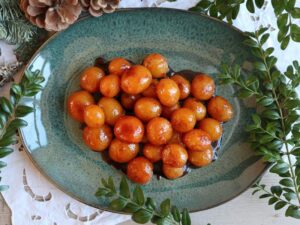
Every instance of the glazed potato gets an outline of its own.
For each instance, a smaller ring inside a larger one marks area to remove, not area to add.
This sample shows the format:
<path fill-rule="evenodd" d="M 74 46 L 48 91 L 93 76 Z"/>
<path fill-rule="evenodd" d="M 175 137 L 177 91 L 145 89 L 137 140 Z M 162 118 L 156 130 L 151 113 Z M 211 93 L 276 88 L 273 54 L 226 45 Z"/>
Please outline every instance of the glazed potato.
<path fill-rule="evenodd" d="M 186 98 L 190 95 L 190 91 L 191 87 L 190 82 L 182 76 L 178 74 L 173 76 L 170 78 L 174 81 L 175 81 L 179 88 L 180 92 L 180 100 L 182 100 Z"/>
<path fill-rule="evenodd" d="M 139 65 L 135 65 L 130 68 L 130 69 L 125 71 L 122 76 L 121 81 L 121 86 L 122 90 L 128 94 L 135 95 L 140 93 L 147 89 L 150 85 L 152 80 L 152 76 L 150 72 L 146 67 Z"/>
<path fill-rule="evenodd" d="M 213 159 L 213 151 L 211 147 L 201 151 L 189 151 L 189 155 L 188 159 L 191 164 L 197 167 L 202 167 L 207 165 L 211 163 Z"/>
<path fill-rule="evenodd" d="M 83 89 L 89 92 L 93 93 L 98 91 L 101 78 L 103 78 L 105 75 L 104 71 L 101 69 L 97 67 L 88 67 L 83 71 L 81 75 L 80 86 Z"/>
<path fill-rule="evenodd" d="M 150 144 L 146 144 L 143 148 L 143 154 L 150 162 L 154 163 L 160 161 L 162 157 L 162 154 L 163 146 L 159 146 Z"/>
<path fill-rule="evenodd" d="M 203 103 L 202 103 L 198 100 L 195 98 L 187 98 L 184 102 L 183 106 L 184 108 L 188 108 L 192 110 L 193 110 L 196 116 L 196 120 L 199 121 L 205 118 L 206 114 L 206 108 Z"/>
<path fill-rule="evenodd" d="M 95 128 L 85 127 L 83 131 L 83 139 L 86 145 L 90 148 L 95 151 L 104 151 L 110 145 L 112 138 L 112 132 L 110 127 L 106 125 L 103 125 L 103 126 L 99 128 Z"/>
<path fill-rule="evenodd" d="M 139 95 L 130 95 L 126 93 L 122 93 L 121 98 L 121 102 L 124 108 L 127 109 L 133 109 L 136 101 L 140 98 L 141 98 L 141 95 L 137 94 Z"/>
<path fill-rule="evenodd" d="M 117 119 L 125 114 L 125 112 L 124 110 L 118 101 L 115 99 L 113 98 L 103 97 L 99 100 L 98 105 L 103 109 L 105 116 L 105 122 L 110 125 L 114 125 Z"/>
<path fill-rule="evenodd" d="M 137 100 L 134 107 L 134 112 L 137 117 L 143 121 L 146 122 L 152 119 L 152 118 L 159 117 L 162 111 L 162 109 L 161 104 L 157 100 L 153 98 L 144 97 Z"/>
<path fill-rule="evenodd" d="M 68 97 L 67 104 L 68 111 L 71 117 L 76 120 L 80 122 L 84 122 L 84 108 L 88 106 L 94 104 L 94 100 L 92 96 L 89 92 L 85 91 L 78 91 L 73 93 Z"/>
<path fill-rule="evenodd" d="M 111 74 L 115 74 L 119 76 L 121 76 L 122 75 L 124 71 L 128 70 L 131 66 L 131 63 L 127 61 L 127 60 L 123 58 L 118 57 L 111 60 L 108 66 L 109 73 Z"/>
<path fill-rule="evenodd" d="M 196 117 L 194 111 L 190 109 L 186 108 L 181 108 L 174 111 L 171 117 L 171 123 L 173 128 L 177 131 L 183 133 L 187 132 L 193 129 L 196 123 Z"/>
<path fill-rule="evenodd" d="M 177 144 L 169 144 L 165 146 L 162 152 L 162 160 L 165 165 L 168 165 L 174 167 L 179 167 L 177 168 L 183 167 L 186 163 L 188 158 L 188 154 L 186 150 L 181 145 Z"/>
<path fill-rule="evenodd" d="M 162 145 L 167 143 L 171 138 L 173 134 L 173 130 L 171 124 L 167 119 L 160 117 L 156 117 L 149 121 L 147 125 L 146 130 L 147 137 L 150 143 L 154 145 Z"/>
<path fill-rule="evenodd" d="M 86 107 L 85 106 L 84 113 L 84 121 L 87 125 L 89 127 L 96 128 L 100 128 L 103 124 L 104 126 L 105 121 L 105 117 L 103 109 L 97 105 L 90 105 Z"/>
<path fill-rule="evenodd" d="M 179 103 L 176 103 L 176 104 L 170 107 L 166 106 L 162 106 L 162 116 L 168 119 L 171 119 L 171 116 L 173 112 L 180 108 L 180 107 Z"/>
<path fill-rule="evenodd" d="M 146 68 L 148 68 L 154 78 L 160 78 L 165 77 L 167 72 L 169 71 L 167 59 L 161 55 L 156 53 L 153 53 L 149 55 L 144 59 L 143 64 Z"/>
<path fill-rule="evenodd" d="M 194 129 L 184 134 L 183 138 L 183 142 L 187 147 L 189 150 L 194 151 L 203 151 L 211 147 L 211 140 L 209 134 L 204 131 L 200 129 Z"/>
<path fill-rule="evenodd" d="M 199 120 L 198 128 L 208 133 L 211 139 L 211 141 L 216 141 L 220 139 L 222 135 L 222 126 L 220 122 L 214 119 L 210 118 L 206 118 L 200 121 Z"/>
<path fill-rule="evenodd" d="M 180 96 L 180 91 L 176 82 L 170 79 L 166 78 L 160 80 L 156 87 L 156 92 L 159 99 L 162 105 L 170 107 L 178 103 Z"/>
<path fill-rule="evenodd" d="M 215 90 L 215 84 L 213 79 L 209 76 L 205 74 L 198 74 L 193 78 L 191 86 L 191 92 L 193 96 L 199 100 L 207 100 L 211 98 L 214 94 Z"/>
<path fill-rule="evenodd" d="M 211 117 L 221 122 L 226 122 L 233 118 L 233 114 L 234 114 L 232 105 L 224 98 L 220 96 L 215 96 L 208 102 L 207 109 L 208 112 Z"/>
<path fill-rule="evenodd" d="M 114 139 L 111 143 L 109 149 L 109 157 L 114 161 L 120 163 L 124 163 L 128 162 L 134 158 L 135 158 L 139 151 L 139 145 L 134 143 L 130 143 L 124 142 L 118 139 Z"/>
<path fill-rule="evenodd" d="M 164 163 L 162 168 L 163 170 L 163 174 L 164 174 L 166 178 L 171 179 L 175 179 L 180 177 L 184 174 L 185 168 L 183 167 L 173 167 L 169 165 L 165 164 Z"/>
<path fill-rule="evenodd" d="M 140 143 L 144 135 L 144 126 L 141 121 L 137 118 L 133 116 L 123 116 L 117 120 L 114 127 L 114 133 L 116 137 L 120 140 L 130 143 Z"/>
<path fill-rule="evenodd" d="M 150 85 L 147 89 L 142 92 L 142 94 L 144 97 L 148 97 L 155 98 L 157 97 L 156 91 L 156 87 L 159 81 L 157 79 L 153 79 Z"/>
<path fill-rule="evenodd" d="M 151 179 L 153 175 L 153 164 L 147 159 L 143 157 L 138 157 L 136 158 L 135 158 L 128 163 L 127 170 L 127 175 L 129 179 L 136 183 L 142 184 L 143 185 L 148 183 Z"/>
<path fill-rule="evenodd" d="M 100 92 L 103 96 L 108 97 L 114 97 L 118 95 L 120 91 L 120 80 L 119 76 L 115 74 L 110 74 L 112 75 L 104 76 L 100 81 L 100 87 L 99 85 Z"/>

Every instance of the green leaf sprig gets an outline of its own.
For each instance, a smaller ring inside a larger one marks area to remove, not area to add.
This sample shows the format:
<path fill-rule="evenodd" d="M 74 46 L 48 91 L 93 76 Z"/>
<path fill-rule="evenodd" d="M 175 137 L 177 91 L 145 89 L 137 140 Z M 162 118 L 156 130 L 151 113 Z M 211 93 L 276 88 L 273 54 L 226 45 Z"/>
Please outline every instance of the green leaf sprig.
<path fill-rule="evenodd" d="M 0 97 L 0 158 L 3 158 L 13 152 L 13 149 L 9 146 L 13 144 L 17 143 L 16 134 L 16 130 L 22 127 L 27 126 L 27 122 L 21 118 L 32 112 L 33 112 L 34 108 L 24 105 L 20 104 L 21 98 L 26 97 L 30 97 L 36 95 L 42 88 L 41 84 L 44 80 L 44 78 L 39 71 L 31 72 L 31 70 L 26 70 L 24 76 L 19 84 L 14 83 L 11 87 L 10 92 L 10 98 L 3 97 L 5 96 Z M 8 189 L 8 185 L 0 185 L 0 192 Z M 0 161 L 0 169 L 7 166 L 6 162 Z"/>
<path fill-rule="evenodd" d="M 191 225 L 191 221 L 189 213 L 187 209 L 184 209 L 181 213 L 176 206 L 172 205 L 170 199 L 167 199 L 161 202 L 160 206 L 158 207 L 152 198 L 148 197 L 146 198 L 142 189 L 139 185 L 136 185 L 132 193 L 132 195 L 127 181 L 125 177 L 123 177 L 120 183 L 119 190 L 118 192 L 116 188 L 112 177 L 109 177 L 108 180 L 102 179 L 101 182 L 102 186 L 98 189 L 95 195 L 98 197 L 102 197 L 113 198 L 110 202 L 110 208 L 115 211 L 120 212 L 128 213 L 132 214 L 132 220 L 137 223 L 142 224 L 146 223 L 150 221 L 155 224 L 160 225 Z"/>
<path fill-rule="evenodd" d="M 252 52 L 256 59 L 253 63 L 254 68 L 253 75 L 246 78 L 242 75 L 240 66 L 236 65 L 231 67 L 224 65 L 222 68 L 222 72 L 219 76 L 221 84 L 233 84 L 238 87 L 237 96 L 241 98 L 245 98 L 254 97 L 259 109 L 257 113 L 252 115 L 252 123 L 246 128 L 250 135 L 250 140 L 252 148 L 256 150 L 257 154 L 262 156 L 264 160 L 273 164 L 269 171 L 281 177 L 279 184 L 270 188 L 269 192 L 265 185 L 257 183 L 254 187 L 256 192 L 264 192 L 259 198 L 269 198 L 269 204 L 273 206 L 277 210 L 287 206 L 285 215 L 300 219 L 300 116 L 298 111 L 300 108 L 300 101 L 295 90 L 300 84 L 300 67 L 298 62 L 294 61 L 292 65 L 288 66 L 285 73 L 281 73 L 276 67 L 277 58 L 271 55 L 275 49 L 271 48 L 264 49 L 262 46 L 266 42 L 270 35 L 266 32 L 268 28 L 262 28 L 254 33 L 247 33 L 248 37 L 244 43 L 250 47 Z"/>

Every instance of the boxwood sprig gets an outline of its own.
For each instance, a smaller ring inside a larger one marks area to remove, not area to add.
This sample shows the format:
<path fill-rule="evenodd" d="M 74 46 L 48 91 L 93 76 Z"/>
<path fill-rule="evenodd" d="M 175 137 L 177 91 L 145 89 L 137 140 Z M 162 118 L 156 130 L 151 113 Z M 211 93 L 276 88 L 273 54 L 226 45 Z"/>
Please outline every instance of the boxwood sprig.
<path fill-rule="evenodd" d="M 262 156 L 264 160 L 273 164 L 269 171 L 281 177 L 278 185 L 271 187 L 269 192 L 265 185 L 258 183 L 254 185 L 255 190 L 253 194 L 257 192 L 264 192 L 259 198 L 269 198 L 269 204 L 273 206 L 277 210 L 287 206 L 285 215 L 300 219 L 300 116 L 298 111 L 300 108 L 300 101 L 295 90 L 300 84 L 300 67 L 298 62 L 294 61 L 291 65 L 287 67 L 286 72 L 282 73 L 276 68 L 277 57 L 272 56 L 273 48 L 263 48 L 263 44 L 267 41 L 270 35 L 267 32 L 268 28 L 262 28 L 253 33 L 247 33 L 248 37 L 244 43 L 250 47 L 252 52 L 256 59 L 253 63 L 254 70 L 253 75 L 244 77 L 239 65 L 229 66 L 225 64 L 222 68 L 222 72 L 219 76 L 220 82 L 224 84 L 233 84 L 238 87 L 237 96 L 241 98 L 245 98 L 254 97 L 258 107 L 257 113 L 252 115 L 252 123 L 248 125 L 246 129 L 250 134 L 250 140 L 252 148 L 256 150 L 257 154 Z"/>
<path fill-rule="evenodd" d="M 146 198 L 142 189 L 140 185 L 136 185 L 132 193 L 127 181 L 125 177 L 123 177 L 120 183 L 118 192 L 111 176 L 107 180 L 103 179 L 101 181 L 101 187 L 99 187 L 95 195 L 100 198 L 101 197 L 111 198 L 110 203 L 110 208 L 115 211 L 127 213 L 132 214 L 132 220 L 137 223 L 142 224 L 146 223 L 150 221 L 155 224 L 160 225 L 191 225 L 191 221 L 189 213 L 187 209 L 183 209 L 181 213 L 176 206 L 172 205 L 170 199 L 166 199 L 162 201 L 159 207 L 156 204 L 152 198 L 148 197 Z"/>
<path fill-rule="evenodd" d="M 31 97 L 37 94 L 42 88 L 41 84 L 44 80 L 44 78 L 38 70 L 33 72 L 29 68 L 25 73 L 20 83 L 19 84 L 13 83 L 10 89 L 10 97 L 8 98 L 1 96 L 0 99 L 0 158 L 3 158 L 13 152 L 13 149 L 9 146 L 17 143 L 16 134 L 17 129 L 27 126 L 27 122 L 21 118 L 34 111 L 32 107 L 20 104 L 20 100 L 24 97 Z M 0 185 L 0 191 L 8 190 L 8 185 Z M 7 166 L 6 162 L 0 161 L 0 169 Z"/>

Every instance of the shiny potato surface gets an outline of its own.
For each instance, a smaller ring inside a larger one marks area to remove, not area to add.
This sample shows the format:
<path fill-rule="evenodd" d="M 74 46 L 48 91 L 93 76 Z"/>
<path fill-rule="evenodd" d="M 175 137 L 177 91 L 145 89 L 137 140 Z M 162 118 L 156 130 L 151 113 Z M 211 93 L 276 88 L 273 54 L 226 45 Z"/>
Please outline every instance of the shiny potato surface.
<path fill-rule="evenodd" d="M 89 92 L 85 91 L 78 91 L 73 93 L 68 97 L 67 101 L 67 105 L 68 111 L 71 117 L 76 120 L 80 122 L 84 122 L 84 108 L 88 106 L 94 104 L 94 100 L 92 96 Z"/>
<path fill-rule="evenodd" d="M 193 78 L 191 86 L 191 92 L 193 96 L 199 100 L 207 100 L 211 98 L 214 94 L 215 90 L 215 84 L 213 79 L 209 76 L 205 74 L 198 74 Z"/>
<path fill-rule="evenodd" d="M 105 122 L 110 125 L 114 125 L 117 119 L 125 114 L 125 112 L 120 103 L 115 99 L 113 98 L 103 97 L 99 100 L 98 105 L 103 109 L 105 116 Z"/>
<path fill-rule="evenodd" d="M 157 96 L 160 101 L 162 105 L 170 107 L 178 103 L 180 96 L 180 91 L 176 82 L 168 78 L 165 78 L 160 80 L 156 87 L 156 90 Z"/>
<path fill-rule="evenodd" d="M 104 126 L 105 120 L 105 115 L 103 109 L 97 105 L 90 105 L 86 107 L 85 106 L 84 113 L 84 121 L 87 125 L 89 127 L 96 128 L 100 128 L 103 124 Z"/>
<path fill-rule="evenodd" d="M 117 120 L 114 127 L 114 133 L 117 138 L 123 141 L 130 143 L 140 143 L 144 135 L 144 126 L 140 120 L 136 117 L 132 116 L 123 116 Z"/>
<path fill-rule="evenodd" d="M 152 79 L 152 81 L 150 85 L 147 89 L 142 92 L 142 94 L 144 97 L 148 97 L 155 98 L 157 97 L 156 91 L 156 87 L 159 81 L 156 79 Z"/>
<path fill-rule="evenodd" d="M 184 144 L 186 145 L 189 150 L 194 151 L 203 151 L 211 147 L 211 140 L 209 134 L 204 131 L 200 129 L 194 129 L 184 134 L 183 139 Z"/>
<path fill-rule="evenodd" d="M 135 103 L 140 97 L 141 99 L 141 95 L 137 94 L 139 95 L 131 95 L 126 93 L 122 93 L 121 97 L 121 101 L 122 105 L 124 108 L 129 110 L 134 108 Z"/>
<path fill-rule="evenodd" d="M 143 154 L 150 162 L 154 163 L 160 161 L 162 157 L 162 154 L 163 146 L 154 145 L 150 144 L 145 144 L 143 148 Z"/>
<path fill-rule="evenodd" d="M 120 78 L 118 75 L 114 74 L 109 74 L 111 75 L 105 76 L 100 80 L 100 87 L 99 85 L 100 92 L 103 96 L 108 97 L 114 97 L 118 95 L 120 91 Z"/>
<path fill-rule="evenodd" d="M 88 67 L 83 71 L 81 75 L 80 86 L 83 89 L 89 92 L 93 93 L 98 91 L 101 78 L 103 78 L 105 75 L 104 71 L 100 68 L 96 67 Z"/>
<path fill-rule="evenodd" d="M 167 59 L 163 56 L 159 54 L 155 53 L 153 53 L 144 58 L 143 65 L 147 68 L 148 68 L 154 78 L 160 78 L 165 77 L 167 72 L 169 71 Z"/>
<path fill-rule="evenodd" d="M 127 174 L 128 178 L 134 182 L 138 183 L 143 185 L 148 183 L 151 179 L 153 175 L 153 165 L 149 160 L 144 157 L 138 157 L 136 158 L 135 158 L 128 163 L 127 170 Z"/>
<path fill-rule="evenodd" d="M 111 143 L 109 149 L 109 157 L 114 161 L 120 163 L 124 163 L 128 162 L 137 156 L 137 155 L 139 151 L 139 145 L 134 143 L 130 143 L 124 142 L 120 140 L 115 138 Z"/>
<path fill-rule="evenodd" d="M 178 74 L 171 77 L 171 79 L 177 83 L 175 84 L 177 84 L 180 91 L 180 100 L 182 100 L 186 98 L 190 95 L 191 86 L 189 81 L 182 76 Z"/>
<path fill-rule="evenodd" d="M 216 96 L 209 100 L 207 107 L 207 111 L 211 117 L 221 122 L 226 122 L 230 120 L 233 116 L 234 114 L 232 105 L 224 98 L 220 96 Z"/>
<path fill-rule="evenodd" d="M 178 144 L 169 144 L 165 146 L 162 152 L 162 160 L 164 164 L 169 165 L 173 167 L 183 167 L 186 163 L 188 158 L 188 154 L 185 148 Z"/>
<path fill-rule="evenodd" d="M 147 138 L 151 144 L 156 145 L 162 145 L 167 143 L 171 138 L 173 134 L 173 130 L 171 124 L 167 119 L 160 117 L 156 117 L 149 121 L 146 128 L 146 132 Z"/>
<path fill-rule="evenodd" d="M 146 122 L 156 117 L 159 117 L 162 111 L 162 107 L 159 101 L 153 98 L 143 97 L 139 99 L 138 99 L 135 104 L 134 107 L 134 112 L 137 117 L 143 121 Z"/>
<path fill-rule="evenodd" d="M 216 141 L 220 139 L 222 135 L 222 126 L 220 122 L 214 119 L 210 118 L 206 118 L 200 121 L 199 120 L 198 128 L 208 133 L 212 141 Z"/>
<path fill-rule="evenodd" d="M 83 131 L 83 139 L 86 145 L 90 148 L 95 151 L 104 151 L 110 145 L 112 138 L 112 132 L 110 127 L 106 125 L 103 125 L 103 126 L 99 128 L 95 128 L 85 127 Z"/>
<path fill-rule="evenodd" d="M 183 106 L 184 108 L 188 108 L 194 111 L 196 116 L 196 120 L 199 121 L 205 118 L 206 114 L 206 109 L 205 105 L 195 98 L 187 98 L 184 102 Z"/>
<path fill-rule="evenodd" d="M 150 72 L 146 67 L 139 65 L 135 65 L 130 68 L 130 69 L 125 71 L 122 76 L 121 81 L 121 86 L 122 90 L 128 94 L 130 94 L 135 95 L 140 93 L 147 89 L 150 85 L 152 80 L 152 76 Z"/>
<path fill-rule="evenodd" d="M 178 132 L 184 133 L 189 131 L 193 129 L 196 123 L 196 117 L 194 111 L 190 109 L 186 108 L 181 108 L 176 110 L 172 113 L 171 120 L 172 127 Z"/>
<path fill-rule="evenodd" d="M 176 104 L 170 107 L 162 105 L 162 116 L 168 119 L 171 119 L 172 113 L 178 109 L 180 108 L 180 104 L 178 103 L 176 103 Z"/>
<path fill-rule="evenodd" d="M 184 174 L 185 168 L 183 167 L 173 167 L 169 165 L 165 164 L 163 164 L 163 168 L 162 166 L 164 176 L 169 179 L 175 179 L 180 177 Z"/>
<path fill-rule="evenodd" d="M 201 167 L 209 165 L 212 162 L 213 158 L 213 152 L 212 147 L 211 147 L 201 151 L 189 151 L 188 155 L 189 155 L 188 159 L 191 164 L 197 167 Z"/>
<path fill-rule="evenodd" d="M 111 74 L 115 74 L 119 76 L 121 76 L 122 75 L 124 71 L 128 70 L 131 66 L 131 63 L 126 60 L 126 59 L 119 57 L 118 57 L 111 60 L 108 66 L 109 73 Z"/>

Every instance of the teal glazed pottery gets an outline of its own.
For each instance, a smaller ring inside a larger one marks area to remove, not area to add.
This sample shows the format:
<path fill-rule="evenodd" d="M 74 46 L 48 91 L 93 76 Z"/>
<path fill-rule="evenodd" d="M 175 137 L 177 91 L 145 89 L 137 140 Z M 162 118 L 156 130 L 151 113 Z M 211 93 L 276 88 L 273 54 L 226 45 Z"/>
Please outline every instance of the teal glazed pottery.
<path fill-rule="evenodd" d="M 152 8 L 123 10 L 97 18 L 89 17 L 81 20 L 66 30 L 57 34 L 43 45 L 33 58 L 27 67 L 33 70 L 40 70 L 45 77 L 43 85 L 43 91 L 33 98 L 24 99 L 25 104 L 35 107 L 35 112 L 25 117 L 29 125 L 21 130 L 21 135 L 29 155 L 37 167 L 52 181 L 60 188 L 73 197 L 89 205 L 103 209 L 108 211 L 108 201 L 104 199 L 97 199 L 94 194 L 99 186 L 100 179 L 112 176 L 116 182 L 120 180 L 123 173 L 105 162 L 100 154 L 92 151 L 83 143 L 81 125 L 69 117 L 66 108 L 66 98 L 73 92 L 79 89 L 80 72 L 86 67 L 93 64 L 94 60 L 100 56 L 108 60 L 119 55 L 139 64 L 145 55 L 154 52 L 160 53 L 167 57 L 170 67 L 176 71 L 185 70 L 201 71 L 211 75 L 216 80 L 222 63 L 239 63 L 246 72 L 250 61 L 249 50 L 242 43 L 244 36 L 237 30 L 223 23 L 205 16 L 184 11 L 169 9 Z M 248 122 L 251 114 L 255 110 L 251 104 L 233 97 L 235 87 L 217 85 L 217 94 L 229 99 L 235 110 L 234 119 L 224 125 L 224 133 L 221 149 L 218 154 L 218 160 L 206 167 L 192 170 L 188 175 L 176 180 L 158 179 L 154 176 L 149 184 L 143 187 L 147 195 L 152 197 L 159 202 L 166 198 L 170 198 L 174 204 L 181 208 L 185 207 L 192 211 L 204 210 L 230 200 L 248 188 L 263 172 L 266 166 L 255 154 L 246 141 L 247 135 L 244 131 L 245 126 Z"/>

